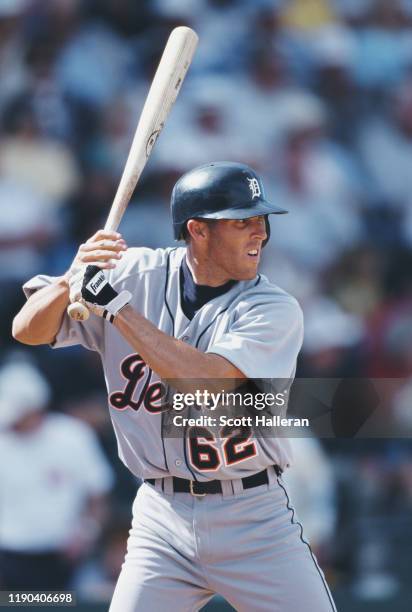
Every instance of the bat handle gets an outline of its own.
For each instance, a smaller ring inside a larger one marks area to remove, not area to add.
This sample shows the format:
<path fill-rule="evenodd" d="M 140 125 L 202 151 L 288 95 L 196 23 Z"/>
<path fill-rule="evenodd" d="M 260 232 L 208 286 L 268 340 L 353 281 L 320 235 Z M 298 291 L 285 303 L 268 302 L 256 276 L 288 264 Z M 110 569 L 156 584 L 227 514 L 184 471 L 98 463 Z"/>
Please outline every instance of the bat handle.
<path fill-rule="evenodd" d="M 79 302 L 73 302 L 68 306 L 67 311 L 68 315 L 74 320 L 79 321 L 84 321 L 88 319 L 90 314 L 88 308 L 83 304 Z"/>

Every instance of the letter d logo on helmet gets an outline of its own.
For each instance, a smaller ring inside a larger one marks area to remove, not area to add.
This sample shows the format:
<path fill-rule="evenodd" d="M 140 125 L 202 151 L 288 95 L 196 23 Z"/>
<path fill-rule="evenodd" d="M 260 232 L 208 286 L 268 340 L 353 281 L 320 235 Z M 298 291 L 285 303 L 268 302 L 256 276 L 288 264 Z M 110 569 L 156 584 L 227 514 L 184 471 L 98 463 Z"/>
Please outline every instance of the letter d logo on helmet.
<path fill-rule="evenodd" d="M 198 167 L 183 175 L 177 182 L 173 190 L 171 200 L 171 210 L 173 222 L 174 236 L 176 240 L 183 239 L 183 231 L 188 220 L 193 218 L 216 219 L 244 219 L 256 216 L 266 216 L 270 214 L 284 214 L 286 210 L 266 200 L 262 183 L 257 174 L 249 167 L 243 164 L 231 162 L 215 162 Z M 267 221 L 267 231 L 269 239 L 269 225 Z"/>
<path fill-rule="evenodd" d="M 252 200 L 256 197 L 260 197 L 261 195 L 261 191 L 259 183 L 257 179 L 255 178 L 249 179 L 251 178 L 247 178 L 252 194 Z"/>

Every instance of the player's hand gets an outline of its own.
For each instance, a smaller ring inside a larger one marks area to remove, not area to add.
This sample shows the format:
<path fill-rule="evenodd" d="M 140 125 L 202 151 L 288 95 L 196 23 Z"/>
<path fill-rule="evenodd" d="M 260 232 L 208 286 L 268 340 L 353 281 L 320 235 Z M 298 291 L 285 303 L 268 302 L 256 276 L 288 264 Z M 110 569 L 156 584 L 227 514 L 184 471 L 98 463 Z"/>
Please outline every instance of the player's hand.
<path fill-rule="evenodd" d="M 119 232 L 109 232 L 102 229 L 99 230 L 83 244 L 81 244 L 77 253 L 69 270 L 69 276 L 75 274 L 81 269 L 90 264 L 94 265 L 102 269 L 114 269 L 117 261 L 122 258 L 122 253 L 127 250 L 127 245 Z"/>
<path fill-rule="evenodd" d="M 127 245 L 119 232 L 110 232 L 100 229 L 80 247 L 70 267 L 65 276 L 69 286 L 71 303 L 78 301 L 81 297 L 81 292 L 84 273 L 88 265 L 94 265 L 101 269 L 114 269 L 117 261 L 122 257 L 122 253 L 127 250 Z"/>

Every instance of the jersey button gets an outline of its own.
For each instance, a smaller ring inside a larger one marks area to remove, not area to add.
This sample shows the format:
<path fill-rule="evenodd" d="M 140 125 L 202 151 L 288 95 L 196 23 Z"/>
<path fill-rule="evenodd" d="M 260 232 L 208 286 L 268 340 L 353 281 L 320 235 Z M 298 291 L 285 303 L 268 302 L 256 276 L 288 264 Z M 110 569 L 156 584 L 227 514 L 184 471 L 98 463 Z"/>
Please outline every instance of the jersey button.
<path fill-rule="evenodd" d="M 181 340 L 185 342 L 188 342 L 190 339 L 190 337 L 186 335 L 182 337 Z"/>
<path fill-rule="evenodd" d="M 175 462 L 175 466 L 179 467 L 180 466 L 182 465 L 182 460 L 180 459 L 176 459 Z"/>

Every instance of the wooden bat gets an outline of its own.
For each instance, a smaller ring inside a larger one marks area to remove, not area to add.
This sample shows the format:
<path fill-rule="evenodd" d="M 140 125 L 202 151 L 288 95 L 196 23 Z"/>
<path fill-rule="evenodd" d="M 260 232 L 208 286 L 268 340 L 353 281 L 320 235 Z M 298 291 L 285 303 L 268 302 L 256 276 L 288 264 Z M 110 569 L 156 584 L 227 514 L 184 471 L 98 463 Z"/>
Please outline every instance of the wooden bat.
<path fill-rule="evenodd" d="M 125 167 L 104 228 L 108 231 L 116 231 L 132 195 L 136 185 L 171 109 L 176 99 L 187 71 L 191 63 L 198 41 L 198 36 L 190 27 L 181 26 L 176 28 L 171 32 L 153 80 L 139 120 Z M 89 312 L 86 306 L 78 302 L 74 302 L 68 306 L 67 311 L 70 317 L 79 321 L 85 321 L 89 316 Z"/>

